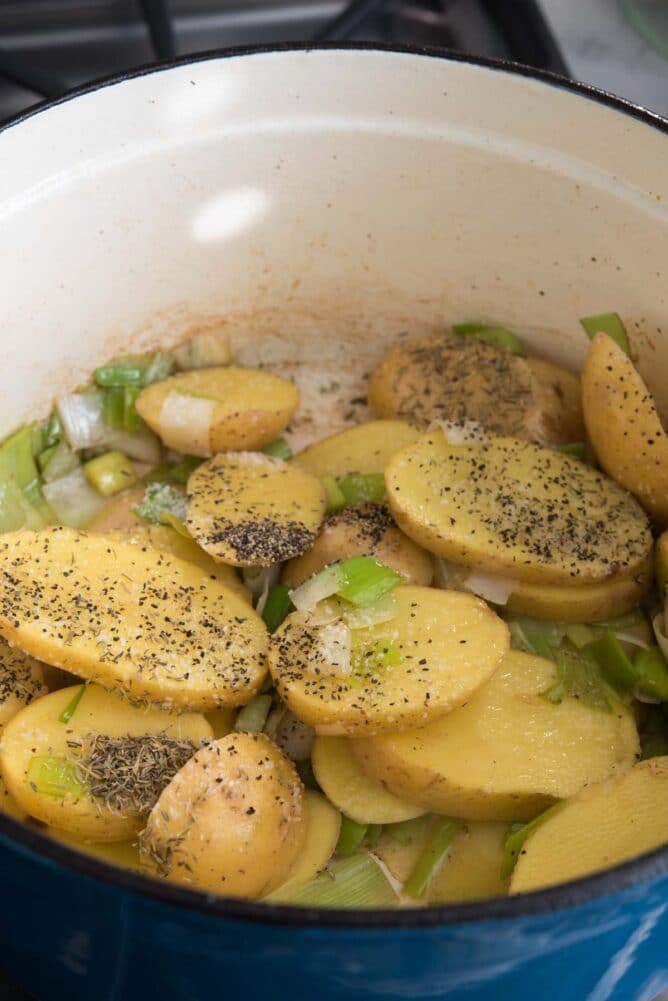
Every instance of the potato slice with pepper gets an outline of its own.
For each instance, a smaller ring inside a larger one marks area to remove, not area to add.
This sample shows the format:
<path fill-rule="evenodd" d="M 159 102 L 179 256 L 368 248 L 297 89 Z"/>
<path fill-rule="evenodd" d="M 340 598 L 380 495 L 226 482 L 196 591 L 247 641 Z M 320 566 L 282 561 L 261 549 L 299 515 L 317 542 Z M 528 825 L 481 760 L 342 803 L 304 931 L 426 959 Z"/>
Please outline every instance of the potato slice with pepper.
<path fill-rule="evenodd" d="M 304 789 L 294 766 L 264 734 L 237 733 L 221 739 L 200 750 L 175 776 L 165 789 L 152 812 L 140 840 L 142 856 L 159 874 L 173 881 L 229 896 L 259 897 L 283 883 L 295 864 L 306 839 L 308 819 Z"/>
<path fill-rule="evenodd" d="M 476 421 L 491 433 L 511 436 L 547 445 L 582 440 L 583 428 L 578 382 L 574 376 L 555 365 L 536 359 L 526 359 L 499 346 L 443 332 L 402 341 L 388 353 L 372 375 L 369 386 L 369 400 L 372 410 L 380 417 L 402 418 L 424 428 L 435 421 Z"/>
<path fill-rule="evenodd" d="M 434 430 L 391 459 L 385 472 L 389 507 L 402 530 L 424 548 L 455 563 L 537 584 L 591 584 L 638 572 L 651 552 L 652 540 L 647 517 L 633 497 L 607 477 L 574 457 L 512 438 L 490 438 L 481 443 L 451 444 L 443 430 Z"/>
<path fill-rule="evenodd" d="M 635 495 L 654 520 L 663 527 L 668 526 L 668 438 L 649 390 L 627 354 L 606 333 L 598 333 L 592 341 L 582 372 L 582 391 L 585 422 L 597 458 L 604 470 L 619 483 Z"/>
<path fill-rule="evenodd" d="M 588 704 L 582 697 L 566 694 L 558 705 L 543 696 L 557 681 L 557 668 L 550 660 L 511 650 L 491 679 L 470 697 L 466 705 L 420 729 L 351 741 L 351 746 L 366 772 L 398 796 L 409 797 L 425 809 L 474 820 L 528 821 L 556 800 L 571 796 L 585 786 L 629 769 L 637 758 L 639 743 L 632 711 L 612 695 L 608 712 Z"/>
<path fill-rule="evenodd" d="M 135 708 L 116 694 L 91 685 L 66 688 L 45 696 L 20 711 L 4 730 L 0 752 L 0 765 L 7 788 L 21 808 L 34 818 L 83 838 L 99 841 L 123 841 L 137 832 L 160 794 L 177 770 L 196 752 L 202 740 L 212 737 L 212 729 L 202 715 L 191 713 L 177 715 L 152 708 Z"/>
<path fill-rule="evenodd" d="M 26 705 L 43 695 L 48 693 L 42 664 L 19 649 L 11 647 L 5 640 L 0 639 L 0 729 L 7 723 Z"/>
<path fill-rule="evenodd" d="M 282 573 L 282 582 L 293 588 L 331 563 L 357 555 L 370 556 L 401 574 L 408 583 L 428 586 L 432 583 L 434 568 L 432 557 L 405 535 L 396 525 L 386 506 L 369 503 L 350 507 L 330 515 L 324 523 L 311 548 L 301 556 L 288 562 Z"/>
<path fill-rule="evenodd" d="M 623 862 L 668 843 L 668 757 L 658 757 L 639 763 L 626 774 L 611 781 L 589 787 L 551 813 L 530 833 L 521 850 L 511 881 L 510 893 L 520 893 L 582 877 Z"/>
<path fill-rule="evenodd" d="M 291 613 L 271 638 L 270 667 L 278 692 L 295 715 L 324 735 L 343 735 L 384 733 L 425 723 L 464 703 L 492 674 L 510 644 L 507 626 L 480 600 L 471 595 L 403 584 L 393 591 L 395 606 L 393 617 L 366 628 L 349 630 L 342 620 L 321 625 L 317 617 L 298 612 Z"/>
<path fill-rule="evenodd" d="M 389 459 L 394 453 L 419 439 L 420 432 L 409 423 L 399 420 L 378 420 L 366 422 L 328 437 L 305 449 L 295 456 L 294 462 L 316 477 L 331 476 L 336 478 L 355 473 L 366 474 L 383 473 Z"/>
<path fill-rule="evenodd" d="M 202 573 L 200 568 L 161 552 L 118 539 L 59 527 L 33 532 L 8 533 L 0 537 L 0 633 L 13 644 L 37 658 L 140 700 L 178 708 L 204 710 L 244 704 L 261 687 L 266 671 L 267 630 L 259 616 L 229 588 Z"/>
<path fill-rule="evenodd" d="M 150 427 L 159 435 L 166 446 L 184 454 L 206 456 L 225 450 L 259 449 L 273 440 L 286 428 L 298 405 L 300 393 L 291 382 L 263 370 L 228 366 L 202 369 L 178 374 L 143 389 L 136 402 L 137 411 Z"/>
<path fill-rule="evenodd" d="M 289 901 L 294 891 L 311 881 L 324 869 L 335 850 L 339 836 L 341 824 L 341 816 L 338 810 L 322 795 L 308 789 L 305 793 L 308 821 L 303 848 L 284 882 L 263 899 L 276 902 Z"/>
<path fill-rule="evenodd" d="M 268 566 L 299 555 L 309 548 L 316 536 L 325 513 L 326 493 L 320 482 L 309 473 L 280 459 L 253 452 L 220 454 L 200 466 L 188 479 L 187 527 L 197 542 L 213 559 L 236 566 Z"/>

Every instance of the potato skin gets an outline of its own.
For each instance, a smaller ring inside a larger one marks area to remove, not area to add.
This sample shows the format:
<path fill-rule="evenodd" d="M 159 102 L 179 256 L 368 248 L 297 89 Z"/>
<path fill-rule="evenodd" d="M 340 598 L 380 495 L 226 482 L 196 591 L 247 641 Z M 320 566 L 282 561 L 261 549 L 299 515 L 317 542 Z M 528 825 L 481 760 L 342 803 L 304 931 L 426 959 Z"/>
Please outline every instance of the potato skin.
<path fill-rule="evenodd" d="M 581 877 L 623 862 L 668 842 L 668 757 L 658 757 L 641 762 L 625 774 L 603 784 L 590 786 L 558 808 L 529 835 L 519 856 L 511 881 L 510 893 L 519 893 Z"/>
<path fill-rule="evenodd" d="M 292 461 L 316 477 L 331 476 L 336 478 L 355 473 L 368 474 L 383 473 L 388 461 L 393 454 L 420 438 L 420 431 L 404 420 L 377 420 L 363 423 L 330 436 L 299 452 Z"/>
<path fill-rule="evenodd" d="M 616 481 L 633 493 L 660 527 L 668 527 L 668 439 L 650 393 L 631 360 L 612 339 L 603 333 L 598 333 L 592 342 L 582 372 L 582 389 L 584 416 L 590 439 L 602 468 Z"/>
<path fill-rule="evenodd" d="M 365 771 L 396 795 L 409 798 L 426 809 L 472 820 L 528 821 L 556 800 L 576 794 L 584 785 L 630 769 L 636 759 L 640 743 L 631 711 L 620 703 L 610 714 L 595 710 L 569 696 L 555 706 L 541 695 L 556 679 L 556 667 L 550 661 L 514 650 L 507 655 L 489 682 L 472 695 L 467 704 L 421 729 L 354 740 L 350 744 Z"/>
<path fill-rule="evenodd" d="M 230 366 L 190 371 L 178 374 L 144 388 L 136 401 L 137 411 L 168 447 L 205 457 L 223 450 L 247 450 L 259 449 L 273 440 L 287 427 L 298 405 L 299 393 L 291 382 L 263 370 Z M 207 447 L 201 447 L 200 435 L 194 434 L 191 442 L 184 442 L 182 434 L 175 440 L 166 432 L 161 419 L 163 406 L 169 395 L 183 391 L 186 396 L 214 401 Z"/>
<path fill-rule="evenodd" d="M 177 774 L 164 791 L 151 814 L 140 840 L 142 856 L 148 865 L 170 880 L 227 896 L 258 897 L 270 892 L 286 880 L 305 842 L 308 820 L 303 786 L 293 765 L 264 734 L 236 733 L 223 738 L 200 750 Z"/>
<path fill-rule="evenodd" d="M 311 548 L 301 556 L 288 562 L 282 571 L 282 582 L 293 588 L 331 563 L 358 555 L 371 556 L 403 575 L 407 583 L 428 586 L 432 583 L 434 569 L 432 557 L 403 533 L 395 524 L 386 506 L 370 503 L 353 506 L 328 516 Z"/>

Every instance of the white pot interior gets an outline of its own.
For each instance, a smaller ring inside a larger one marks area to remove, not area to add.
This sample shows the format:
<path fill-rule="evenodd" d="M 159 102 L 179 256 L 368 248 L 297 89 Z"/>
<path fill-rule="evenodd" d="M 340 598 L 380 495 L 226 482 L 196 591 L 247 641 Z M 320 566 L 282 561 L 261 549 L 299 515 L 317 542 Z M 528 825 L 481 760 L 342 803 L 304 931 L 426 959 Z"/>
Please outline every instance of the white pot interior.
<path fill-rule="evenodd" d="M 393 337 L 468 319 L 496 320 L 520 332 L 538 352 L 577 369 L 588 342 L 577 321 L 583 315 L 617 309 L 628 324 L 642 368 L 665 413 L 668 409 L 668 206 L 667 135 L 658 127 L 561 88 L 502 71 L 432 57 L 365 51 L 313 51 L 211 59 L 130 79 L 63 103 L 0 134 L 0 256 L 2 280 L 0 400 L 0 432 L 7 432 L 26 415 L 47 412 L 54 395 L 82 380 L 95 364 L 119 351 L 176 341 L 203 324 L 226 324 L 241 360 L 316 371 L 310 403 L 324 414 L 320 385 L 340 384 L 338 404 L 359 395 L 363 375 Z M 365 416 L 362 406 L 337 406 L 339 423 Z"/>

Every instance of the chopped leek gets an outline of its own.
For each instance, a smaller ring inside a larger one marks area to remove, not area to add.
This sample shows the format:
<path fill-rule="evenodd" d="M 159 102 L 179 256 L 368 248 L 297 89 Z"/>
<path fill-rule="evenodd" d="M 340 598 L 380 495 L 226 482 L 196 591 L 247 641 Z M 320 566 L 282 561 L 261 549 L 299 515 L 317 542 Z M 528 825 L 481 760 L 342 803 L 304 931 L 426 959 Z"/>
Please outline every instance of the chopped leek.
<path fill-rule="evenodd" d="M 402 582 L 404 578 L 394 570 L 370 557 L 360 556 L 354 556 L 337 564 L 344 575 L 344 582 L 337 592 L 338 596 L 359 607 L 370 605 Z"/>
<path fill-rule="evenodd" d="M 630 354 L 630 346 L 627 331 L 618 313 L 608 313 L 585 317 L 580 319 L 581 324 L 588 336 L 592 339 L 600 332 L 607 334 L 627 355 Z"/>
<path fill-rule="evenodd" d="M 637 608 L 633 610 L 611 619 L 599 621 L 595 623 L 595 627 L 609 629 L 615 632 L 640 625 L 645 624 L 646 620 L 645 616 L 641 608 Z"/>
<path fill-rule="evenodd" d="M 39 528 L 55 520 L 54 514 L 44 496 L 38 470 L 33 453 L 33 424 L 23 426 L 0 445 L 0 484 L 6 484 L 11 480 L 20 490 L 28 503 L 24 507 L 24 521 L 15 527 Z M 6 504 L 10 495 L 16 493 L 11 486 L 5 488 Z"/>
<path fill-rule="evenodd" d="M 438 872 L 445 858 L 452 846 L 463 825 L 461 821 L 447 818 L 440 818 L 430 835 L 424 848 L 420 854 L 411 873 L 404 886 L 404 892 L 408 895 L 415 898 L 421 898 L 427 890 L 429 884 Z"/>
<path fill-rule="evenodd" d="M 341 815 L 341 825 L 339 837 L 336 847 L 336 853 L 342 857 L 346 857 L 354 854 L 361 845 L 367 833 L 368 825 L 364 824 L 360 824 L 352 820 L 344 814 Z"/>
<path fill-rule="evenodd" d="M 234 730 L 238 732 L 260 732 L 263 730 L 272 705 L 272 697 L 269 695 L 257 695 L 245 706 L 241 708 L 237 716 L 234 726 Z"/>
<path fill-rule="evenodd" d="M 555 446 L 556 450 L 566 454 L 574 456 L 582 461 L 586 461 L 586 444 L 583 442 L 576 442 L 572 443 L 562 444 Z"/>
<path fill-rule="evenodd" d="M 142 502 L 132 510 L 143 520 L 157 524 L 164 524 L 164 514 L 171 515 L 184 523 L 186 516 L 186 498 L 183 491 L 167 483 L 150 483 L 147 487 Z"/>
<path fill-rule="evenodd" d="M 542 693 L 543 697 L 554 704 L 559 704 L 568 696 L 578 699 L 593 709 L 606 712 L 611 712 L 610 693 L 602 677 L 597 659 L 591 651 L 585 648 L 579 651 L 562 648 L 556 651 L 555 660 L 558 671 L 558 680 Z"/>
<path fill-rule="evenodd" d="M 600 635 L 600 631 L 594 627 L 580 623 L 568 623 L 565 628 L 565 636 L 576 648 L 580 649 L 596 641 Z"/>
<path fill-rule="evenodd" d="M 267 455 L 287 460 L 293 457 L 292 449 L 284 437 L 279 437 L 261 449 L 262 452 Z"/>
<path fill-rule="evenodd" d="M 396 666 L 402 662 L 402 655 L 390 636 L 380 638 L 372 634 L 371 643 L 361 629 L 352 633 L 351 652 L 351 659 L 352 673 L 359 677 L 366 677 L 375 675 L 386 668 Z"/>
<path fill-rule="evenodd" d="M 134 386 L 141 387 L 144 383 L 144 375 L 148 362 L 148 355 L 129 355 L 116 358 L 106 365 L 94 369 L 94 381 L 100 387 L 117 387 Z"/>
<path fill-rule="evenodd" d="M 525 824 L 511 824 L 505 838 L 503 848 L 503 856 L 500 873 L 501 879 L 506 879 L 511 876 L 518 858 L 529 835 L 552 814 L 560 807 L 562 803 L 557 803 L 550 807 L 531 821 Z"/>
<path fill-rule="evenodd" d="M 513 353 L 523 353 L 523 346 L 516 334 L 504 327 L 479 323 L 462 323 L 453 325 L 452 329 L 455 334 L 474 340 L 483 341 L 504 348 Z"/>
<path fill-rule="evenodd" d="M 373 847 L 379 840 L 384 830 L 384 825 L 380 824 L 369 824 L 364 840 L 364 847 Z"/>
<path fill-rule="evenodd" d="M 229 365 L 233 359 L 228 336 L 211 332 L 196 334 L 188 341 L 178 346 L 173 350 L 172 354 L 180 370 L 186 370 Z"/>
<path fill-rule="evenodd" d="M 12 478 L 0 484 L 0 532 L 14 531 L 21 528 L 38 529 L 44 526 L 45 522 L 40 513 L 32 506 L 23 492 Z"/>
<path fill-rule="evenodd" d="M 386 825 L 385 829 L 388 835 L 403 845 L 408 844 L 421 834 L 428 816 L 424 815 L 419 817 L 397 823 Z"/>
<path fill-rule="evenodd" d="M 636 694 L 661 702 L 668 702 L 668 663 L 657 645 L 646 649 L 639 649 L 633 661 L 633 667 L 636 677 L 634 688 Z"/>
<path fill-rule="evenodd" d="M 62 723 L 68 723 L 72 718 L 86 690 L 86 686 L 82 685 L 59 716 L 59 721 Z"/>
<path fill-rule="evenodd" d="M 327 501 L 326 512 L 329 514 L 340 510 L 346 507 L 346 499 L 339 487 L 334 477 L 330 476 L 321 477 L 321 482 L 326 491 Z"/>
<path fill-rule="evenodd" d="M 55 445 L 59 442 L 62 436 L 62 428 L 60 420 L 57 414 L 53 413 L 45 423 L 42 428 L 42 449 L 46 449 Z"/>
<path fill-rule="evenodd" d="M 171 469 L 171 479 L 175 482 L 185 485 L 192 472 L 200 466 L 204 460 L 202 457 L 185 455 Z"/>
<path fill-rule="evenodd" d="M 124 387 L 110 387 L 104 392 L 103 405 L 103 421 L 110 427 L 114 429 L 119 430 L 124 428 L 125 391 Z"/>
<path fill-rule="evenodd" d="M 62 799 L 69 795 L 78 798 L 84 797 L 86 790 L 77 777 L 77 770 L 73 763 L 63 758 L 48 756 L 35 756 L 31 759 L 27 772 L 27 780 L 31 787 L 39 793 Z"/>
<path fill-rule="evenodd" d="M 57 444 L 41 452 L 37 460 L 42 473 L 42 479 L 46 482 L 50 482 L 68 474 L 78 467 L 80 463 L 79 457 L 69 446 L 64 439 Z"/>
<path fill-rule="evenodd" d="M 140 392 L 140 388 L 128 386 L 123 388 L 123 402 L 122 425 L 123 430 L 131 434 L 137 433 L 142 426 L 142 421 L 136 409 L 135 404 Z"/>
<path fill-rule="evenodd" d="M 83 527 L 102 511 L 107 502 L 89 483 L 81 467 L 78 467 L 70 473 L 45 485 L 44 490 L 45 497 L 59 520 L 70 527 L 77 528 Z"/>
<path fill-rule="evenodd" d="M 507 620 L 510 630 L 513 647 L 553 660 L 555 659 L 555 651 L 564 639 L 565 627 L 561 624 L 542 621 L 525 616 L 514 616 Z"/>
<path fill-rule="evenodd" d="M 306 885 L 296 890 L 286 901 L 292 904 L 315 907 L 352 908 L 361 909 L 394 907 L 398 902 L 397 897 L 391 885 L 374 857 L 364 852 L 350 857 L 337 859 L 329 863 L 326 869 Z"/>
<path fill-rule="evenodd" d="M 144 370 L 143 375 L 142 385 L 147 386 L 165 379 L 171 375 L 175 366 L 175 361 L 172 355 L 163 351 L 157 351 L 149 360 Z"/>
<path fill-rule="evenodd" d="M 339 479 L 337 485 L 345 500 L 347 506 L 371 502 L 379 503 L 385 500 L 386 492 L 384 476 L 380 474 L 350 474 Z"/>
<path fill-rule="evenodd" d="M 616 688 L 622 691 L 632 689 L 636 682 L 637 674 L 631 661 L 626 654 L 614 632 L 606 630 L 601 637 L 597 639 L 588 648 L 595 657 L 602 672 Z"/>
<path fill-rule="evenodd" d="M 292 603 L 290 597 L 290 589 L 285 585 L 280 584 L 269 588 L 261 615 L 270 633 L 275 632 L 287 616 L 292 607 Z"/>
<path fill-rule="evenodd" d="M 84 464 L 84 472 L 91 485 L 104 497 L 112 496 L 135 484 L 137 480 L 136 472 L 133 464 L 122 452 L 115 450 L 96 457 Z"/>

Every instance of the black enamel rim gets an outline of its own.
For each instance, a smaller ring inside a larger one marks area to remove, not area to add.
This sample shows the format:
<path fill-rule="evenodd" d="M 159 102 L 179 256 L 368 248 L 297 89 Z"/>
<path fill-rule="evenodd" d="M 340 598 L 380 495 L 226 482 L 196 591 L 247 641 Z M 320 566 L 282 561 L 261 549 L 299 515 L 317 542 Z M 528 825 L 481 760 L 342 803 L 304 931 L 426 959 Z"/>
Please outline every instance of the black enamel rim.
<path fill-rule="evenodd" d="M 545 890 L 477 902 L 403 910 L 356 911 L 295 907 L 219 897 L 162 882 L 100 862 L 59 843 L 0 812 L 0 843 L 38 863 L 59 866 L 122 891 L 148 897 L 165 904 L 226 919 L 282 926 L 380 930 L 434 927 L 493 920 L 506 920 L 576 908 L 602 897 L 641 886 L 668 874 L 668 845 L 603 872 Z M 597 102 L 638 120 L 656 130 L 668 134 L 668 120 L 612 94 L 549 72 L 508 61 L 476 57 L 456 52 L 406 46 L 338 42 L 318 45 L 294 44 L 248 47 L 207 52 L 152 64 L 107 77 L 74 90 L 57 99 L 41 102 L 0 126 L 0 134 L 45 111 L 108 86 L 180 66 L 233 57 L 328 50 L 380 52 L 466 63 L 535 80 Z"/>

